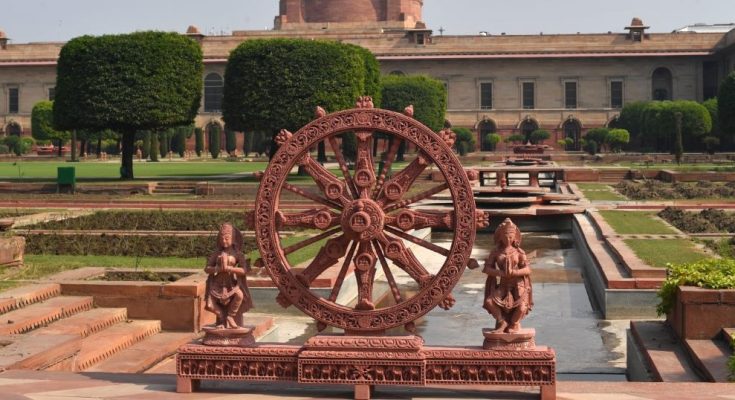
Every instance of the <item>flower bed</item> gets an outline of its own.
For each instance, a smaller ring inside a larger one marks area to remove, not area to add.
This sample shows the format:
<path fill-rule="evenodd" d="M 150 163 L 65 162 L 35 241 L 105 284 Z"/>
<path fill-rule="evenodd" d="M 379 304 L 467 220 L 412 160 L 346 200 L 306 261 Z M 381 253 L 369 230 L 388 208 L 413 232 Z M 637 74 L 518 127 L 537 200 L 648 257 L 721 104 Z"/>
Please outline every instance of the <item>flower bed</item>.
<path fill-rule="evenodd" d="M 143 236 L 131 236 L 110 234 L 96 235 L 89 235 L 31 234 L 26 236 L 26 254 L 75 255 L 99 255 L 122 256 L 157 257 L 208 257 L 214 249 L 215 237 L 187 236 L 161 236 L 157 235 Z M 246 254 L 256 248 L 255 239 L 246 237 L 243 250 Z"/>
<path fill-rule="evenodd" d="M 56 230 L 129 230 L 164 231 L 216 231 L 221 223 L 232 222 L 238 229 L 245 230 L 243 212 L 215 211 L 171 211 L 155 210 L 153 211 L 101 211 L 86 216 L 42 223 L 30 227 L 31 229 Z"/>
<path fill-rule="evenodd" d="M 675 183 L 671 184 L 655 180 L 648 180 L 644 182 L 623 181 L 616 185 L 616 189 L 621 193 L 631 199 L 638 200 L 656 200 L 679 199 L 706 199 L 729 198 L 735 197 L 735 182 L 721 183 L 715 183 L 707 181 L 702 181 L 694 183 Z"/>
<path fill-rule="evenodd" d="M 669 322 L 677 335 L 682 339 L 711 339 L 720 333 L 723 327 L 735 326 L 735 259 L 711 259 L 689 264 L 669 265 L 669 275 L 658 294 L 661 300 L 657 310 L 660 315 L 666 314 Z"/>
<path fill-rule="evenodd" d="M 712 233 L 724 231 L 735 232 L 735 216 L 720 210 L 711 209 L 705 210 L 699 213 L 688 212 L 672 207 L 667 207 L 657 215 L 684 232 L 691 233 Z"/>

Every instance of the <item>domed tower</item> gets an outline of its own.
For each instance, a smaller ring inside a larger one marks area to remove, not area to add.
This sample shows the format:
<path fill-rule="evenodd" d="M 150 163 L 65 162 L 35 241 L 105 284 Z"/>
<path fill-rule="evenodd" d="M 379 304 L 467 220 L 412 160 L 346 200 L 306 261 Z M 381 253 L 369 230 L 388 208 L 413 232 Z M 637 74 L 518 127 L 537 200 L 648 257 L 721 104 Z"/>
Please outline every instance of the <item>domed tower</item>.
<path fill-rule="evenodd" d="M 367 27 L 373 26 L 414 28 L 417 23 L 421 21 L 423 0 L 280 0 L 280 14 L 276 19 L 276 29 L 297 29 L 322 28 L 327 25 L 341 27 L 348 27 L 352 26 Z"/>

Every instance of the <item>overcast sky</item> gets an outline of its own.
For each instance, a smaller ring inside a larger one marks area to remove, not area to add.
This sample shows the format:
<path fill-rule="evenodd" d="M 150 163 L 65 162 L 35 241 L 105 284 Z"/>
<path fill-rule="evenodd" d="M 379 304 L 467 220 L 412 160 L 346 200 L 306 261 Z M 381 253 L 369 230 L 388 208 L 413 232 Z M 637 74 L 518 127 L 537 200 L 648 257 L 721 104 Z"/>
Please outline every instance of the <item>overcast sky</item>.
<path fill-rule="evenodd" d="M 183 32 L 188 25 L 195 24 L 205 33 L 228 33 L 233 30 L 270 29 L 278 9 L 278 0 L 58 0 L 0 0 L 0 26 L 15 43 L 43 41 L 63 41 L 85 34 L 119 33 L 150 29 Z M 726 23 L 735 22 L 734 0 L 613 0 L 424 0 L 424 19 L 432 30 L 444 29 L 446 34 L 473 34 L 484 31 L 494 34 L 504 32 L 510 34 L 561 33 L 622 31 L 634 16 L 640 17 L 656 32 L 668 32 L 685 25 L 696 23 Z"/>

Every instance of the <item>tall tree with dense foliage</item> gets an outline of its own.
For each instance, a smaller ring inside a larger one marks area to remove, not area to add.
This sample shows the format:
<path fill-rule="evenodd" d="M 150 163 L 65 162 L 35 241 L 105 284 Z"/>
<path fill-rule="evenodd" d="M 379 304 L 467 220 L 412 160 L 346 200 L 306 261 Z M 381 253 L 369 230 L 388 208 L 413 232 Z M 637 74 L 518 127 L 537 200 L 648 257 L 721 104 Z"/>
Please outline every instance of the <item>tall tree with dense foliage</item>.
<path fill-rule="evenodd" d="M 70 139 L 70 132 L 57 130 L 53 127 L 53 115 L 54 103 L 51 101 L 41 101 L 34 105 L 32 112 L 31 121 L 32 137 L 36 140 L 55 142 L 58 147 L 58 156 L 62 156 L 62 150 L 64 143 Z"/>
<path fill-rule="evenodd" d="M 197 155 L 197 157 L 201 157 L 204 150 L 204 133 L 202 129 L 197 127 L 194 132 L 195 138 L 195 151 Z"/>
<path fill-rule="evenodd" d="M 681 126 L 682 132 L 682 141 L 684 148 L 691 150 L 695 147 L 700 145 L 703 136 L 712 130 L 712 121 L 709 113 L 705 107 L 695 101 L 655 101 L 648 103 L 643 115 L 643 130 L 644 140 L 656 145 L 656 149 L 674 152 L 677 130 L 676 114 L 681 112 L 682 118 Z"/>
<path fill-rule="evenodd" d="M 649 102 L 640 101 L 638 102 L 631 102 L 626 104 L 623 108 L 616 122 L 616 128 L 626 129 L 630 135 L 630 142 L 636 146 L 640 146 L 641 142 L 643 116 L 646 108 Z"/>
<path fill-rule="evenodd" d="M 382 101 L 382 107 L 391 111 L 402 112 L 408 105 L 413 105 L 414 118 L 434 131 L 439 131 L 444 127 L 447 104 L 447 93 L 443 82 L 423 75 L 388 75 L 383 78 Z M 399 148 L 398 160 L 403 160 L 402 153 Z M 401 147 L 406 148 L 402 143 Z"/>
<path fill-rule="evenodd" d="M 728 143 L 732 143 L 735 135 L 735 72 L 732 72 L 727 76 L 725 80 L 721 83 L 718 96 L 718 106 L 719 128 L 723 139 L 726 138 Z"/>
<path fill-rule="evenodd" d="M 227 126 L 236 131 L 262 131 L 274 137 L 282 128 L 294 132 L 312 120 L 317 105 L 330 112 L 353 107 L 357 98 L 362 95 L 380 96 L 374 84 L 377 69 L 369 74 L 366 65 L 373 65 L 374 56 L 352 45 L 328 41 L 293 39 L 258 39 L 246 41 L 232 51 L 226 68 L 223 107 L 223 117 Z M 271 154 L 275 153 L 275 146 L 271 146 Z"/>
<path fill-rule="evenodd" d="M 139 32 L 125 35 L 85 36 L 71 40 L 61 50 L 58 62 L 54 114 L 54 123 L 58 130 L 84 129 L 97 130 L 112 129 L 122 134 L 122 156 L 121 179 L 134 179 L 133 163 L 135 132 L 139 130 L 161 130 L 171 127 L 192 123 L 199 109 L 203 82 L 203 58 L 200 46 L 194 41 L 180 34 L 159 32 Z"/>

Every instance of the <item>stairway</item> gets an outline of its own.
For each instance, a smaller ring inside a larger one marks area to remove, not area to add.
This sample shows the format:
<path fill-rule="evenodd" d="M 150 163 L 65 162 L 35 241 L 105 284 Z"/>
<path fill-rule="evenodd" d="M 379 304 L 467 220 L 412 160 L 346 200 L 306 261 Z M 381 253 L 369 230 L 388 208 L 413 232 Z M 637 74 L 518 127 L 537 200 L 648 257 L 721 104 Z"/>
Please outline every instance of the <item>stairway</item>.
<path fill-rule="evenodd" d="M 613 169 L 599 169 L 599 182 L 603 183 L 607 183 L 616 184 L 621 182 L 628 178 L 630 172 L 629 170 Z"/>
<path fill-rule="evenodd" d="M 157 182 L 151 190 L 151 194 L 156 195 L 181 195 L 196 194 L 196 184 L 189 182 Z"/>
<path fill-rule="evenodd" d="M 731 329 L 723 329 L 721 333 L 715 338 L 711 340 L 684 340 L 684 347 L 692 360 L 695 368 L 698 373 L 705 381 L 712 382 L 725 383 L 729 382 L 729 371 L 727 367 L 729 359 L 733 354 L 733 350 L 731 346 L 733 342 L 733 334 L 735 330 Z"/>
<path fill-rule="evenodd" d="M 129 320 L 125 308 L 93 308 L 93 298 L 89 296 L 62 296 L 59 284 L 48 283 L 27 286 L 0 293 L 0 369 L 25 369 L 59 371 L 138 372 L 142 372 L 175 353 L 178 347 L 195 339 L 199 334 L 161 332 L 161 321 L 143 320 Z"/>

